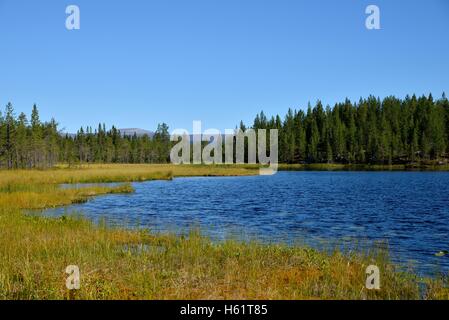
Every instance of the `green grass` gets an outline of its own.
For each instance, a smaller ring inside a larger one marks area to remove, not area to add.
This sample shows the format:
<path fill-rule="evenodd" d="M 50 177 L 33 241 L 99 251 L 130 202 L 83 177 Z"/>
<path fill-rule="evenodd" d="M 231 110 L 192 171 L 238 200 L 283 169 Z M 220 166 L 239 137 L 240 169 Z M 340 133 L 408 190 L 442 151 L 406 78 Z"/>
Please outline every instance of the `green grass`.
<path fill-rule="evenodd" d="M 444 279 L 422 279 L 412 274 L 402 273 L 389 260 L 385 251 L 360 252 L 318 251 L 303 245 L 266 245 L 255 242 L 246 243 L 230 240 L 216 243 L 196 232 L 191 232 L 189 236 L 155 235 L 145 230 L 131 230 L 92 223 L 80 217 L 51 218 L 23 213 L 23 209 L 44 208 L 84 201 L 89 197 L 109 193 L 134 191 L 127 182 L 157 179 L 170 179 L 177 176 L 217 176 L 258 174 L 257 166 L 211 166 L 129 165 L 98 165 L 78 168 L 61 167 L 48 171 L 0 171 L 0 299 L 368 299 L 449 299 L 448 282 Z M 81 273 L 81 289 L 70 295 L 65 286 L 67 265 L 79 265 Z M 381 269 L 381 291 L 370 291 L 365 288 L 366 266 L 376 264 Z M 58 183 L 124 182 L 116 187 L 91 187 L 79 189 L 59 189 Z"/>

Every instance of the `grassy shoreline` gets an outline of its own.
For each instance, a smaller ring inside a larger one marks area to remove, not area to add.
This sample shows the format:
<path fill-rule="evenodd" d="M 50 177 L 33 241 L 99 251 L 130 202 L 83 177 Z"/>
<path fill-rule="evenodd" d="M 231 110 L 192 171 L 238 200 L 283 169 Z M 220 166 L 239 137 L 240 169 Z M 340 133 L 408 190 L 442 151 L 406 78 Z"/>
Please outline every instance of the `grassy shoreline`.
<path fill-rule="evenodd" d="M 244 243 L 230 240 L 216 243 L 194 231 L 187 237 L 168 235 L 153 235 L 145 230 L 140 231 L 96 225 L 81 217 L 52 218 L 23 214 L 24 209 L 45 208 L 84 201 L 89 197 L 109 193 L 134 192 L 128 182 L 191 176 L 234 176 L 259 174 L 256 166 L 184 166 L 160 165 L 92 165 L 76 168 L 60 167 L 45 171 L 0 171 L 0 279 L 0 299 L 250 299 L 449 299 L 448 280 L 418 278 L 415 274 L 400 273 L 382 252 L 360 253 L 343 253 L 337 250 L 330 253 L 321 252 L 304 246 L 263 245 L 256 242 Z M 81 272 L 81 290 L 70 296 L 65 286 L 65 267 L 72 264 L 79 265 Z M 381 270 L 381 291 L 365 290 L 366 266 L 376 264 Z M 78 189 L 61 189 L 57 186 L 63 183 L 95 183 L 99 182 L 125 182 L 121 185 L 112 187 L 89 187 Z"/>

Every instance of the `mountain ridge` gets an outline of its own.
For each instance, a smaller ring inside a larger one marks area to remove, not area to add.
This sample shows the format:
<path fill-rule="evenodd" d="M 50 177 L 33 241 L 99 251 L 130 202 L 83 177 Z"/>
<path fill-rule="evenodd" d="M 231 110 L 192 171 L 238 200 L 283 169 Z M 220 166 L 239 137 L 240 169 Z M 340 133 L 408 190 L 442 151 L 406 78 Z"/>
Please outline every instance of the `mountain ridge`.
<path fill-rule="evenodd" d="M 138 128 L 124 128 L 120 129 L 117 129 L 123 137 L 124 136 L 132 136 L 135 134 L 139 137 L 141 137 L 145 135 L 147 135 L 151 138 L 153 138 L 155 134 L 154 132 L 149 130 Z M 62 136 L 66 136 L 66 135 L 73 138 L 77 136 L 77 134 L 76 133 L 72 133 L 62 132 L 61 134 Z"/>

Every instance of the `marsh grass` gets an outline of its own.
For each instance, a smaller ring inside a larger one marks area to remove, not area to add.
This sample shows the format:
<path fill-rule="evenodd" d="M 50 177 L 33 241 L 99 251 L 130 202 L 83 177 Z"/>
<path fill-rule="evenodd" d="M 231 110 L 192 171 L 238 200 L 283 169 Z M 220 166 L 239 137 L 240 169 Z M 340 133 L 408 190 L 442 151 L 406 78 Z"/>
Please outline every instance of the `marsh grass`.
<path fill-rule="evenodd" d="M 64 205 L 85 200 L 92 196 L 117 192 L 132 192 L 132 186 L 127 182 L 199 175 L 216 176 L 257 174 L 257 168 L 252 166 L 178 167 L 167 165 L 99 165 L 76 168 L 61 167 L 47 171 L 0 171 L 0 299 L 421 299 L 448 299 L 447 279 L 422 279 L 412 274 L 400 272 L 389 261 L 387 251 L 377 250 L 362 252 L 335 250 L 318 251 L 302 245 L 261 244 L 256 241 L 244 242 L 233 240 L 214 242 L 194 230 L 186 236 L 165 235 L 153 235 L 147 230 L 134 230 L 109 226 L 104 223 L 95 224 L 79 216 L 64 216 L 56 218 L 25 214 L 22 209 L 33 209 Z M 70 294 L 65 287 L 66 276 L 65 269 L 69 265 L 78 265 L 81 272 L 81 289 Z M 366 266 L 376 264 L 381 269 L 381 291 L 365 290 Z M 60 189 L 59 183 L 92 183 L 126 182 L 113 187 L 90 187 L 78 189 Z"/>

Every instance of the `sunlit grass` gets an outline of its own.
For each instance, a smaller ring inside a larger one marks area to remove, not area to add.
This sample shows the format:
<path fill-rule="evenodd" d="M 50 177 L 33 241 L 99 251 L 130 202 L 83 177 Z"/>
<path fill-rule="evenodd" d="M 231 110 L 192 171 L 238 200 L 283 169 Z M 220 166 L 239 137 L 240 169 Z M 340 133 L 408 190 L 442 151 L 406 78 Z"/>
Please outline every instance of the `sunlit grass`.
<path fill-rule="evenodd" d="M 61 167 L 46 171 L 0 171 L 0 299 L 223 299 L 412 299 L 429 298 L 448 299 L 447 279 L 421 279 L 411 274 L 400 273 L 389 261 L 385 252 L 365 253 L 320 252 L 301 245 L 266 245 L 255 242 L 247 243 L 232 241 L 214 242 L 194 231 L 187 237 L 171 235 L 153 235 L 145 230 L 130 230 L 92 223 L 80 217 L 53 218 L 24 214 L 23 209 L 46 208 L 84 201 L 92 196 L 117 192 L 124 193 L 134 191 L 128 182 L 158 179 L 169 179 L 179 176 L 220 176 L 258 174 L 257 166 L 212 166 L 130 165 L 95 165 L 76 168 Z M 65 286 L 65 268 L 69 265 L 79 265 L 81 272 L 81 289 L 70 296 Z M 376 264 L 381 269 L 381 291 L 369 291 L 365 288 L 366 266 Z M 124 182 L 115 186 L 95 186 L 78 189 L 61 189 L 58 185 L 64 183 L 87 183 Z"/>

